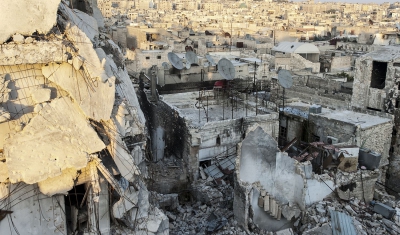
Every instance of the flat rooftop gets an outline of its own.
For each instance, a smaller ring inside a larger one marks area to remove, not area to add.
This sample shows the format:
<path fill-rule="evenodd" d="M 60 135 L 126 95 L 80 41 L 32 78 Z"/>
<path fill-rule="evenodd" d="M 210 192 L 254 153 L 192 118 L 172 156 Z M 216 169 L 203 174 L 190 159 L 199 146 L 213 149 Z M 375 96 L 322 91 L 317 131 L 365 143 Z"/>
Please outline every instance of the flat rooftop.
<path fill-rule="evenodd" d="M 339 111 L 333 110 L 330 112 L 323 113 L 319 114 L 315 114 L 321 116 L 322 116 L 327 118 L 344 122 L 356 125 L 359 125 L 362 129 L 367 128 L 378 125 L 391 122 L 392 120 L 388 118 L 385 118 L 377 116 L 361 113 L 345 110 Z"/>
<path fill-rule="evenodd" d="M 324 117 L 329 119 L 336 120 L 355 125 L 359 125 L 363 129 L 382 124 L 391 122 L 391 119 L 373 115 L 346 110 L 334 110 L 326 108 L 322 108 L 321 113 L 317 114 L 312 114 L 314 115 Z M 292 102 L 285 104 L 285 113 L 291 114 L 305 118 L 308 118 L 309 112 L 309 107 L 316 104 L 312 104 L 301 102 L 300 100 L 296 102 Z"/>
<path fill-rule="evenodd" d="M 202 102 L 199 101 L 199 92 L 187 92 L 183 93 L 162 95 L 162 101 L 172 107 L 179 112 L 181 116 L 188 120 L 189 125 L 195 127 L 200 127 L 207 123 L 207 115 L 208 117 L 208 122 L 236 119 L 247 117 L 256 116 L 254 97 L 248 100 L 244 100 L 237 97 L 233 97 L 225 96 L 225 99 L 220 92 L 218 97 L 214 99 L 214 94 L 213 90 L 208 90 L 202 93 Z M 264 115 L 277 112 L 261 107 L 261 101 L 259 101 L 257 115 Z M 238 101 L 237 103 L 232 109 L 231 101 Z M 208 98 L 208 109 L 207 106 L 207 96 Z"/>

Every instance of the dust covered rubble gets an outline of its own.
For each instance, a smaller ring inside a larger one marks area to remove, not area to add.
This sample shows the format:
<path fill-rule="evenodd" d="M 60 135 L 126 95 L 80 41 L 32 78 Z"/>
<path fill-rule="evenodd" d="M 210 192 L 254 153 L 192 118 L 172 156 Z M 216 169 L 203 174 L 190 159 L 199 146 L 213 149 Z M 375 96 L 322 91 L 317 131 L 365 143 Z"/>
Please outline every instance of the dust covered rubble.
<path fill-rule="evenodd" d="M 169 219 L 169 231 L 171 235 L 176 235 L 215 234 L 220 235 L 224 234 L 241 235 L 272 234 L 274 233 L 261 230 L 254 224 L 250 223 L 251 230 L 247 231 L 240 227 L 234 218 L 233 209 L 233 188 L 230 184 L 224 185 L 218 185 L 206 180 L 197 180 L 191 187 L 188 198 L 179 198 L 177 194 L 160 194 L 152 192 L 153 196 L 151 201 L 166 214 Z"/>
<path fill-rule="evenodd" d="M 374 212 L 373 207 L 361 200 L 356 198 L 352 198 L 348 201 L 341 200 L 335 197 L 330 197 L 323 200 L 308 207 L 304 213 L 303 211 L 303 217 L 295 222 L 295 232 L 302 234 L 332 234 L 331 221 L 331 211 L 341 212 L 351 217 L 357 234 L 361 235 L 384 234 L 400 234 L 400 221 L 396 221 L 399 215 L 395 215 L 394 218 L 384 218 L 381 214 Z M 382 201 L 388 205 L 395 206 L 400 216 L 400 201 L 394 202 L 394 197 L 386 194 L 387 198 Z"/>

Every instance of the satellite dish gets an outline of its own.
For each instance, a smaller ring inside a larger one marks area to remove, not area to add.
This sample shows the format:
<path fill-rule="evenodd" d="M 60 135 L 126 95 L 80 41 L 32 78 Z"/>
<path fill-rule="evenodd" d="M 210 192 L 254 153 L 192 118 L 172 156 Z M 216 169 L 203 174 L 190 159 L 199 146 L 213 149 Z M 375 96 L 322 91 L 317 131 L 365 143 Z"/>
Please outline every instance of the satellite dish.
<path fill-rule="evenodd" d="M 170 62 L 176 69 L 181 70 L 184 68 L 183 64 L 179 57 L 175 54 L 171 52 L 168 53 L 168 58 Z"/>
<path fill-rule="evenodd" d="M 186 69 L 190 69 L 191 67 L 191 65 L 188 61 L 186 64 Z"/>
<path fill-rule="evenodd" d="M 278 73 L 278 81 L 281 86 L 285 88 L 289 88 L 292 87 L 293 83 L 293 80 L 292 75 L 288 70 L 281 69 Z"/>
<path fill-rule="evenodd" d="M 213 59 L 211 55 L 207 55 L 205 56 L 208 61 L 209 61 L 212 66 L 215 66 L 216 64 Z"/>
<path fill-rule="evenodd" d="M 187 51 L 185 55 L 187 62 L 187 63 L 192 64 L 198 64 L 198 58 L 196 54 L 192 51 Z"/>
<path fill-rule="evenodd" d="M 204 62 L 203 65 L 203 67 L 209 67 L 209 62 Z"/>
<path fill-rule="evenodd" d="M 169 69 L 169 64 L 167 62 L 163 62 L 162 65 L 164 69 Z"/>
<path fill-rule="evenodd" d="M 235 78 L 235 69 L 231 61 L 225 58 L 221 59 L 220 59 L 218 63 L 218 70 L 222 77 L 228 80 L 231 80 Z"/>

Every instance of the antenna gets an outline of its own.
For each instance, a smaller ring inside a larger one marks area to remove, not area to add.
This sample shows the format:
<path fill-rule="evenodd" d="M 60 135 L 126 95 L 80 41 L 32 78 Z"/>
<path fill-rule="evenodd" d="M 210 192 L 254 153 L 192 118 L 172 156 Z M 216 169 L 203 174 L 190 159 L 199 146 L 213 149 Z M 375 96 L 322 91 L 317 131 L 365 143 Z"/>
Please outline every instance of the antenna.
<path fill-rule="evenodd" d="M 211 55 L 208 54 L 205 56 L 208 61 L 209 61 L 212 66 L 215 66 L 216 64 L 213 59 Z"/>
<path fill-rule="evenodd" d="M 278 80 L 279 84 L 283 87 L 283 98 L 282 96 L 283 102 L 283 110 L 281 111 L 284 111 L 285 106 L 284 102 L 285 98 L 285 89 L 288 88 L 292 87 L 293 83 L 293 80 L 292 75 L 288 70 L 281 69 L 278 73 Z"/>
<path fill-rule="evenodd" d="M 222 77 L 228 80 L 231 80 L 235 78 L 235 70 L 234 66 L 231 61 L 225 58 L 221 59 L 220 59 L 218 63 L 218 71 Z"/>
<path fill-rule="evenodd" d="M 293 83 L 292 75 L 288 70 L 282 69 L 278 71 L 278 81 L 281 86 L 285 88 L 289 88 L 292 87 Z"/>
<path fill-rule="evenodd" d="M 167 62 L 163 62 L 162 65 L 164 69 L 169 69 L 170 66 L 169 65 Z"/>
<path fill-rule="evenodd" d="M 193 64 L 198 64 L 199 62 L 197 55 L 192 51 L 187 51 L 185 55 L 187 63 L 190 65 Z"/>
<path fill-rule="evenodd" d="M 175 53 L 171 52 L 169 52 L 168 55 L 168 59 L 170 62 L 176 69 L 181 70 L 184 68 L 183 64 L 181 60 Z"/>

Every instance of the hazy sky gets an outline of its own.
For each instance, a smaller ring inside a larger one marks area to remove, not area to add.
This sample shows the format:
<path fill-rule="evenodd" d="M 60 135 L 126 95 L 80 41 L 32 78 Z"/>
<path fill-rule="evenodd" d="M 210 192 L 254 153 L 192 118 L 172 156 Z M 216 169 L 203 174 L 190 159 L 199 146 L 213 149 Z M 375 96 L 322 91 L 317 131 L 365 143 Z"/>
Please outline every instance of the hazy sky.
<path fill-rule="evenodd" d="M 336 1 L 330 0 L 315 0 L 315 2 L 340 2 L 357 3 L 375 3 L 380 4 L 386 2 L 394 3 L 395 2 L 399 2 L 399 0 L 334 0 Z M 293 1 L 297 2 L 301 0 L 293 0 Z"/>

